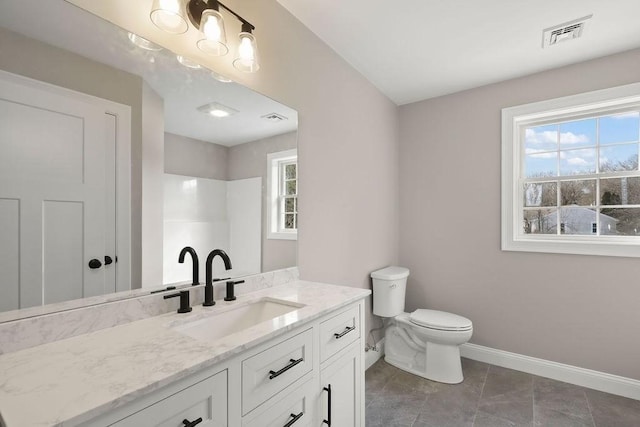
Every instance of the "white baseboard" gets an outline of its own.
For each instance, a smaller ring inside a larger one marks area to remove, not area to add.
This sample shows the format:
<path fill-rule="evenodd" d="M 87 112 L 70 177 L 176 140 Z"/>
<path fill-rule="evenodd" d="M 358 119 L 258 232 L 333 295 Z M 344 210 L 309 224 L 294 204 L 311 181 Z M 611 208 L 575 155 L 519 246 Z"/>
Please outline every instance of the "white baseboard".
<path fill-rule="evenodd" d="M 370 350 L 365 353 L 365 370 L 368 369 L 384 355 L 384 338 L 377 342 L 377 347 L 378 351 Z"/>
<path fill-rule="evenodd" d="M 624 377 L 550 361 L 486 347 L 468 343 L 461 346 L 461 355 L 467 358 L 499 366 L 524 372 L 569 383 L 633 399 L 640 400 L 640 381 Z"/>

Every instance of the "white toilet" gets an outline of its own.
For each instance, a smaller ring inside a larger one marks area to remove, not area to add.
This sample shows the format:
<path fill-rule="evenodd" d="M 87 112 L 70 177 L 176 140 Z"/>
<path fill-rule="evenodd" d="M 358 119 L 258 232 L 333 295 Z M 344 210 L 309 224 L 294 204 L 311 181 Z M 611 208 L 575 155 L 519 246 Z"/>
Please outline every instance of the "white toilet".
<path fill-rule="evenodd" d="M 472 322 L 464 317 L 441 311 L 418 309 L 411 313 L 404 313 L 406 284 L 410 271 L 406 268 L 392 266 L 370 273 L 373 280 L 373 314 L 385 318 L 392 318 L 386 323 L 385 338 L 385 361 L 403 370 L 431 380 L 444 383 L 455 384 L 463 381 L 459 347 L 471 338 L 473 331 Z"/>

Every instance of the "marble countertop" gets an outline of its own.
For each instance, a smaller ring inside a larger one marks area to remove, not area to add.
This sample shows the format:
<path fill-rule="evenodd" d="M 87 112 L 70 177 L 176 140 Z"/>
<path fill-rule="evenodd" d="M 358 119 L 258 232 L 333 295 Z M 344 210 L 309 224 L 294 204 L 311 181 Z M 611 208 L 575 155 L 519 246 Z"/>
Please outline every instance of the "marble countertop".
<path fill-rule="evenodd" d="M 73 426 L 99 416 L 173 382 L 211 366 L 339 308 L 370 295 L 370 290 L 302 281 L 290 283 L 240 296 L 233 302 L 217 301 L 215 306 L 205 308 L 192 301 L 193 311 L 187 314 L 166 314 L 11 353 L 0 355 L 0 416 L 7 427 L 28 426 Z M 305 305 L 292 315 L 287 315 L 273 321 L 264 322 L 245 330 L 211 342 L 191 338 L 171 328 L 177 325 L 266 297 L 288 301 Z"/>

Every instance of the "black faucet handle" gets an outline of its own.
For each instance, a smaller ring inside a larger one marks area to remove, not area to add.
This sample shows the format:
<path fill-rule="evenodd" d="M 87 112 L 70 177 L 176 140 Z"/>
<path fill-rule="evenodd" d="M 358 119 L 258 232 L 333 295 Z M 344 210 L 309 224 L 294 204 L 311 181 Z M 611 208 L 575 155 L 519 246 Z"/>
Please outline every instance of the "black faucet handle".
<path fill-rule="evenodd" d="M 180 297 L 180 306 L 177 311 L 179 313 L 187 313 L 192 311 L 192 307 L 190 305 L 190 292 L 187 290 L 183 290 L 178 293 L 166 295 L 162 298 L 167 299 L 176 297 Z"/>
<path fill-rule="evenodd" d="M 226 295 L 224 299 L 226 301 L 231 301 L 236 300 L 235 294 L 235 290 L 234 286 L 237 284 L 245 283 L 245 281 L 244 280 L 240 280 L 236 281 L 231 280 L 226 282 Z"/>

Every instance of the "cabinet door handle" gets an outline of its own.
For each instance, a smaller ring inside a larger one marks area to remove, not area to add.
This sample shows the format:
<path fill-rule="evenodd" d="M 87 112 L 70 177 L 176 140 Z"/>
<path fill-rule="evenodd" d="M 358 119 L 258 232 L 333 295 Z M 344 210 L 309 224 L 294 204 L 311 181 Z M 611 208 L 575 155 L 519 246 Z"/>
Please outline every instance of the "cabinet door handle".
<path fill-rule="evenodd" d="M 323 420 L 322 424 L 326 424 L 330 427 L 331 427 L 331 408 L 332 404 L 331 397 L 331 385 L 329 384 L 328 386 L 323 388 L 324 391 L 327 391 L 328 395 L 328 414 L 327 420 Z"/>
<path fill-rule="evenodd" d="M 89 268 L 92 269 L 99 269 L 101 266 L 102 268 L 102 263 L 97 259 L 91 259 L 88 264 Z"/>
<path fill-rule="evenodd" d="M 300 363 L 304 361 L 304 360 L 305 359 L 301 358 L 296 360 L 294 359 L 290 359 L 289 364 L 281 369 L 277 371 L 269 370 L 269 374 L 270 372 L 269 379 L 272 379 L 282 374 Z"/>
<path fill-rule="evenodd" d="M 105 260 L 104 265 L 111 265 L 113 263 L 113 259 L 109 256 L 107 256 L 109 255 L 105 256 Z"/>
<path fill-rule="evenodd" d="M 199 418 L 191 422 L 186 419 L 185 418 L 182 422 L 184 426 L 185 427 L 193 427 L 202 422 L 203 421 L 202 417 Z"/>
<path fill-rule="evenodd" d="M 341 338 L 345 335 L 354 330 L 355 330 L 355 326 L 351 326 L 353 327 L 346 327 L 344 331 L 340 333 L 335 333 L 334 336 L 337 339 Z"/>
<path fill-rule="evenodd" d="M 290 427 L 304 415 L 304 412 L 301 412 L 298 414 L 297 415 L 292 413 L 290 416 L 293 417 L 290 421 L 286 423 L 283 427 Z"/>

